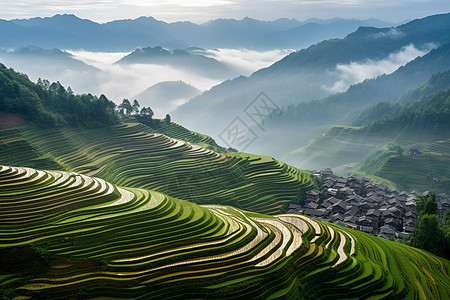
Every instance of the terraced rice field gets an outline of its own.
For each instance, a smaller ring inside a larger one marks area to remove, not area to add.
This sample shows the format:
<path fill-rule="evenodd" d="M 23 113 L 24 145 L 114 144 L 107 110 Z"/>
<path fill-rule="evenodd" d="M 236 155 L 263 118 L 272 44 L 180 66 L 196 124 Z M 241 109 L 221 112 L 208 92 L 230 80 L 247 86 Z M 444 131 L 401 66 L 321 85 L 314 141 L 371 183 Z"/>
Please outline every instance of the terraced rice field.
<path fill-rule="evenodd" d="M 35 298 L 49 299 L 109 297 L 119 299 L 150 299 L 193 298 L 230 299 L 243 298 L 266 299 L 282 298 L 289 299 L 381 298 L 450 299 L 450 263 L 423 251 L 330 224 L 319 222 L 300 215 L 278 215 L 270 216 L 248 212 L 224 205 L 199 205 L 151 190 L 116 186 L 102 179 L 65 171 L 42 171 L 29 168 L 0 166 L 0 292 L 4 298 L 28 299 Z"/>
<path fill-rule="evenodd" d="M 397 183 L 400 188 L 410 190 L 414 189 L 423 190 L 431 189 L 437 193 L 450 193 L 450 177 L 448 171 L 450 167 L 450 140 L 442 140 L 429 143 L 425 143 L 418 145 L 422 152 L 418 157 L 413 158 L 406 154 L 401 157 L 391 157 L 386 161 L 380 165 L 378 169 L 373 172 L 377 175 Z"/>
<path fill-rule="evenodd" d="M 209 137 L 192 132 L 178 125 L 163 126 L 158 130 L 164 134 L 159 133 L 142 124 L 133 123 L 111 128 L 78 131 L 66 129 L 58 130 L 41 130 L 31 127 L 0 131 L 0 160 L 0 164 L 71 171 L 98 177 L 119 185 L 156 190 L 171 196 L 191 201 L 200 204 L 221 204 L 261 213 L 274 214 L 285 212 L 290 203 L 301 203 L 307 190 L 317 187 L 317 181 L 311 173 L 294 168 L 272 158 L 242 153 L 219 153 L 204 147 L 220 150 L 213 140 Z M 1 140 L 10 141 L 16 139 L 11 142 L 1 144 Z"/>

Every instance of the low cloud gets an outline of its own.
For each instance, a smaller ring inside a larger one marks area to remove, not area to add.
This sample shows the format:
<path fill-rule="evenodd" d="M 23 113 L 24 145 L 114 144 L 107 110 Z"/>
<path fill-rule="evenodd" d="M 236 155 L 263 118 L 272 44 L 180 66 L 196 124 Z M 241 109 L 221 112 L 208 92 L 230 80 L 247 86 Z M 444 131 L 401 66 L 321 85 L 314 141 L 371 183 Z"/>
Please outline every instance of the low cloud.
<path fill-rule="evenodd" d="M 392 53 L 386 58 L 378 61 L 368 59 L 368 60 L 361 62 L 352 62 L 349 64 L 338 64 L 333 72 L 338 79 L 332 86 L 325 86 L 324 89 L 334 93 L 346 91 L 351 85 L 362 82 L 366 79 L 374 78 L 383 74 L 391 74 L 400 67 L 403 66 L 417 57 L 427 54 L 431 49 L 435 47 L 434 45 L 429 45 L 424 49 L 420 50 L 411 44 L 402 48 L 398 52 Z"/>
<path fill-rule="evenodd" d="M 0 51 L 0 61 L 29 76 L 31 80 L 36 81 L 39 77 L 50 80 L 52 82 L 59 81 L 66 87 L 70 86 L 75 93 L 89 93 L 97 95 L 104 94 L 111 100 L 118 104 L 125 98 L 131 99 L 148 88 L 160 82 L 169 81 L 182 81 L 202 91 L 208 90 L 223 81 L 232 78 L 211 78 L 200 75 L 192 71 L 164 65 L 146 64 L 113 64 L 129 53 L 122 52 L 114 53 L 79 51 L 65 50 L 73 56 L 57 62 L 50 57 L 46 57 L 46 64 L 39 59 L 31 57 L 23 57 L 15 58 L 11 56 L 3 57 Z M 203 54 L 229 65 L 238 71 L 232 77 L 243 75 L 248 75 L 261 68 L 267 67 L 290 52 L 289 50 L 281 50 L 260 52 L 243 49 L 239 50 L 233 49 L 217 49 L 215 50 L 204 50 Z M 167 109 L 183 104 L 190 99 L 185 98 L 174 101 L 175 105 L 167 106 L 166 99 L 162 98 L 151 107 L 159 116 L 168 113 Z"/>
<path fill-rule="evenodd" d="M 255 71 L 269 66 L 273 63 L 281 59 L 294 51 L 285 49 L 281 50 L 263 51 L 256 51 L 245 49 L 214 49 L 212 50 L 201 51 L 201 53 L 205 55 L 227 64 L 234 67 L 240 71 L 242 75 L 248 76 Z"/>
<path fill-rule="evenodd" d="M 208 90 L 223 81 L 202 76 L 188 70 L 183 70 L 168 66 L 163 65 L 145 64 L 113 64 L 129 53 L 113 53 L 78 51 L 74 51 L 66 50 L 75 58 L 95 67 L 102 71 L 92 79 L 98 82 L 98 86 L 95 92 L 107 95 L 116 101 L 136 95 L 154 84 L 165 81 L 183 81 L 202 91 Z M 230 66 L 238 70 L 234 76 L 244 75 L 247 76 L 259 69 L 267 67 L 289 54 L 293 50 L 277 50 L 260 52 L 246 49 L 216 49 L 212 50 L 205 50 L 198 53 L 213 58 Z M 230 78 L 222 78 L 225 80 Z"/>
<path fill-rule="evenodd" d="M 200 76 L 194 73 L 164 65 L 146 64 L 113 64 L 118 60 L 128 53 L 97 53 L 82 51 L 70 51 L 76 58 L 101 70 L 91 79 L 97 83 L 95 90 L 90 92 L 98 94 L 105 94 L 109 98 L 119 104 L 125 98 L 130 99 L 150 87 L 160 82 L 181 80 L 201 90 L 207 90 L 221 81 Z M 154 107 L 153 110 L 158 110 L 158 107 Z M 164 103 L 164 98 L 160 100 Z"/>
<path fill-rule="evenodd" d="M 389 31 L 381 32 L 374 33 L 372 36 L 373 38 L 378 39 L 382 38 L 395 39 L 402 37 L 405 34 L 399 30 L 395 28 L 391 28 Z"/>

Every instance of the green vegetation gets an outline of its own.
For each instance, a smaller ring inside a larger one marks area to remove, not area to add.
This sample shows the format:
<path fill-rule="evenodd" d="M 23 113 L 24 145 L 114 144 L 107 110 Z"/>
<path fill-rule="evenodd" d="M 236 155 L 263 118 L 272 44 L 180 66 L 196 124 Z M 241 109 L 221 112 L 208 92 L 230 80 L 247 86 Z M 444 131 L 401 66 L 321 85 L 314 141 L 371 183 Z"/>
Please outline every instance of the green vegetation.
<path fill-rule="evenodd" d="M 450 193 L 450 179 L 448 171 L 450 164 L 450 139 L 428 141 L 424 139 L 419 143 L 404 146 L 405 152 L 400 157 L 396 151 L 389 150 L 388 147 L 383 147 L 374 151 L 363 159 L 357 167 L 361 171 L 381 177 L 394 182 L 399 188 L 409 190 L 433 190 L 439 193 Z M 408 151 L 415 148 L 420 149 L 421 154 L 417 156 L 411 156 Z"/>
<path fill-rule="evenodd" d="M 433 197 L 420 199 L 418 206 L 420 216 L 416 231 L 411 242 L 421 250 L 299 215 L 282 215 L 290 203 L 302 204 L 307 190 L 320 187 L 316 177 L 268 156 L 243 153 L 221 147 L 211 138 L 172 123 L 169 114 L 162 120 L 153 119 L 153 110 L 125 99 L 117 109 L 105 96 L 75 95 L 58 84 L 40 80 L 36 86 L 24 76 L 3 68 L 0 88 L 2 111 L 20 114 L 33 125 L 0 131 L 0 291 L 0 297 L 21 299 L 38 298 L 52 299 L 97 297 L 154 299 L 189 298 L 232 299 L 241 298 L 260 299 L 423 298 L 450 299 L 450 261 L 434 256 L 448 252 L 450 237 L 450 214 L 445 215 L 445 226 L 440 226 Z M 329 154 L 341 164 L 355 163 L 366 157 L 357 167 L 393 181 L 401 187 L 431 185 L 425 178 L 434 182 L 437 191 L 448 188 L 449 137 L 440 134 L 449 130 L 450 90 L 424 88 L 419 101 L 411 105 L 406 101 L 395 106 L 395 112 L 381 121 L 378 117 L 394 107 L 384 103 L 363 113 L 372 121 L 362 127 L 336 127 L 296 153 L 315 154 L 314 159 L 326 162 Z M 430 133 L 439 135 L 416 144 L 417 136 Z M 130 122 L 119 125 L 119 116 Z M 380 135 L 388 128 L 392 129 L 390 135 Z M 439 76 L 433 79 L 438 86 L 441 82 Z M 412 154 L 408 148 L 421 148 Z"/>
<path fill-rule="evenodd" d="M 365 174 L 378 176 L 394 183 L 398 188 L 408 190 L 433 190 L 439 193 L 444 192 L 450 195 L 450 178 L 448 174 L 450 163 L 450 71 L 432 76 L 428 81 L 417 88 L 408 92 L 395 102 L 381 102 L 362 111 L 354 124 L 363 126 L 358 127 L 342 126 L 334 126 L 325 134 L 313 140 L 309 144 L 290 153 L 286 158 L 290 162 L 312 169 L 331 167 L 340 173 L 353 173 L 357 171 Z M 413 155 L 409 153 L 411 149 L 418 149 L 421 154 Z"/>
<path fill-rule="evenodd" d="M 423 98 L 419 101 L 405 107 L 392 117 L 388 118 L 384 120 L 376 121 L 367 126 L 370 133 L 383 131 L 386 132 L 389 128 L 389 132 L 393 135 L 401 134 L 404 130 L 413 131 L 425 132 L 433 134 L 437 134 L 450 131 L 450 89 L 444 89 Z"/>
<path fill-rule="evenodd" d="M 44 127 L 80 126 L 85 127 L 101 127 L 113 125 L 119 123 L 119 117 L 115 110 L 115 104 L 107 99 L 104 95 L 97 97 L 90 94 L 74 95 L 70 88 L 66 90 L 59 82 L 51 83 L 47 80 L 43 80 L 39 79 L 37 84 L 30 81 L 27 76 L 16 72 L 12 69 L 7 69 L 4 65 L 0 64 L 0 111 L 10 113 L 14 113 L 19 115 L 28 122 Z"/>
<path fill-rule="evenodd" d="M 449 299 L 450 263 L 424 251 L 298 215 L 277 215 L 271 216 L 249 213 L 224 205 L 199 205 L 150 190 L 118 187 L 103 180 L 75 173 L 0 166 L 0 251 L 13 253 L 30 267 L 25 269 L 15 265 L 15 259 L 2 255 L 2 268 L 0 274 L 0 290 L 4 298 L 42 298 L 49 299 L 95 297 L 124 298 L 212 298 L 232 299 L 241 298 L 264 299 L 282 298 L 289 299 L 371 298 L 420 298 Z M 254 158 L 241 153 L 242 157 Z M 265 161 L 271 158 L 260 158 Z"/>
<path fill-rule="evenodd" d="M 441 225 L 441 220 L 436 216 L 437 210 L 436 193 L 429 193 L 426 195 L 417 197 L 417 210 L 419 216 L 416 228 L 410 240 L 411 245 L 418 248 L 426 250 L 432 253 L 448 259 L 450 258 L 450 252 L 448 251 L 450 248 L 450 238 L 449 240 L 450 232 L 450 211 L 447 211 L 443 218 L 444 225 Z"/>
<path fill-rule="evenodd" d="M 310 142 L 305 146 L 298 149 L 288 154 L 287 159 L 308 169 L 323 169 L 329 167 L 335 167 L 346 164 L 355 164 L 362 159 L 369 152 L 375 148 L 379 142 L 376 138 L 372 141 L 367 139 L 363 132 L 363 128 L 359 127 L 339 126 L 334 126 L 325 134 L 317 138 Z"/>
<path fill-rule="evenodd" d="M 306 191 L 318 187 L 316 179 L 310 172 L 299 170 L 269 157 L 239 153 L 219 153 L 211 150 L 226 152 L 224 148 L 220 147 L 209 137 L 192 132 L 178 125 L 157 120 L 160 124 L 156 130 L 139 123 L 127 123 L 121 126 L 86 130 L 64 128 L 43 130 L 31 126 L 2 131 L 4 136 L 0 139 L 0 164 L 74 171 L 102 178 L 116 184 L 156 190 L 174 197 L 188 200 L 201 204 L 224 204 L 251 211 L 274 214 L 285 212 L 290 203 L 302 204 Z"/>

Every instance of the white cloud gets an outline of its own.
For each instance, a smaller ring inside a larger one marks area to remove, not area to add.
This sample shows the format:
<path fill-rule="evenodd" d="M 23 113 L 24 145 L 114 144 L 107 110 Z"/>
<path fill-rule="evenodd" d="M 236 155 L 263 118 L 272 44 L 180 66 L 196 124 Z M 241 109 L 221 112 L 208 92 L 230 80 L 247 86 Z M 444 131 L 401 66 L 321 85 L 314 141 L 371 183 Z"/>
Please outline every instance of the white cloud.
<path fill-rule="evenodd" d="M 102 71 L 91 79 L 97 82 L 96 94 L 102 93 L 117 102 L 121 101 L 124 98 L 130 98 L 141 92 L 151 86 L 159 82 L 181 80 L 201 90 L 207 90 L 221 81 L 203 77 L 187 71 L 176 69 L 170 66 L 146 64 L 113 64 L 118 60 L 128 53 L 105 53 L 81 51 L 67 51 L 74 55 L 74 57 L 98 68 Z"/>
<path fill-rule="evenodd" d="M 94 72 L 81 74 L 68 70 L 62 74 L 52 74 L 53 78 L 48 78 L 53 81 L 58 80 L 64 85 L 69 86 L 77 93 L 105 94 L 110 99 L 119 104 L 124 98 L 132 98 L 154 84 L 165 81 L 183 81 L 202 91 L 207 90 L 221 82 L 220 80 L 208 78 L 186 70 L 177 69 L 169 66 L 145 64 L 113 64 L 128 53 L 111 53 L 65 50 L 78 59 L 101 70 L 101 72 Z M 260 52 L 243 49 L 217 49 L 215 50 L 206 50 L 205 54 L 239 69 L 239 74 L 248 75 L 261 68 L 266 67 L 290 53 L 290 50 L 280 50 Z M 160 105 L 156 104 L 152 109 L 157 113 L 165 115 L 167 107 L 166 99 L 161 99 Z M 190 99 L 180 99 L 176 104 L 180 105 Z M 27 73 L 26 68 L 20 71 Z M 37 77 L 45 77 L 41 75 Z M 222 78 L 225 80 L 230 78 Z"/>
<path fill-rule="evenodd" d="M 294 51 L 292 50 L 283 50 L 261 51 L 257 51 L 245 49 L 212 49 L 214 50 L 198 51 L 205 55 L 227 64 L 234 67 L 240 71 L 242 75 L 248 76 L 255 71 L 269 66 L 273 63 L 281 59 Z"/>
<path fill-rule="evenodd" d="M 395 28 L 391 28 L 389 31 L 383 32 L 378 32 L 373 34 L 372 37 L 376 39 L 383 38 L 395 39 L 401 37 L 405 34 L 399 30 Z"/>
<path fill-rule="evenodd" d="M 325 87 L 323 88 L 331 92 L 342 92 L 348 89 L 349 86 L 363 81 L 366 79 L 373 78 L 383 74 L 390 74 L 402 66 L 419 56 L 423 56 L 436 46 L 432 45 L 423 50 L 420 50 L 414 47 L 415 46 L 411 44 L 404 47 L 397 52 L 390 54 L 387 58 L 376 61 L 368 59 L 368 60 L 361 62 L 352 62 L 349 64 L 338 64 L 333 72 L 338 79 L 331 87 Z"/>

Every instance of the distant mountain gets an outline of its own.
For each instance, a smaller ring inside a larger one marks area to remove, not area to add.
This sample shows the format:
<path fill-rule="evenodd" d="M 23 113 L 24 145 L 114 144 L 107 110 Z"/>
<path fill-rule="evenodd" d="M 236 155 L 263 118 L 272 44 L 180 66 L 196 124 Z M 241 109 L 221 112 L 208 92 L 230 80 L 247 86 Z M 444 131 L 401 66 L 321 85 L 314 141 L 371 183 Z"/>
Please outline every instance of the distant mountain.
<path fill-rule="evenodd" d="M 26 46 L 31 45 L 46 48 L 73 49 L 81 49 L 85 45 L 91 44 L 93 48 L 100 50 L 99 45 L 103 45 L 102 48 L 112 47 L 111 43 L 116 36 L 113 33 L 106 30 L 99 24 L 86 19 L 81 19 L 73 15 L 68 15 L 56 15 L 52 17 L 15 20 L 8 21 L 20 27 L 23 31 L 17 31 L 15 35 L 9 43 L 1 43 L 1 46 L 7 47 Z M 1 29 L 2 35 L 9 36 L 9 32 Z"/>
<path fill-rule="evenodd" d="M 88 65 L 81 61 L 74 58 L 73 55 L 65 51 L 57 49 L 47 49 L 31 46 L 19 47 L 10 51 L 0 50 L 0 59 L 11 65 L 12 62 L 20 62 L 29 66 L 31 64 L 35 65 L 44 70 L 49 69 L 55 70 L 58 69 L 64 70 L 70 69 L 74 71 L 89 71 L 98 70 L 95 67 Z"/>
<path fill-rule="evenodd" d="M 339 19 L 323 20 L 315 19 L 313 24 L 290 19 L 280 19 L 273 21 L 263 21 L 247 18 L 241 20 L 229 19 L 217 19 L 200 25 L 190 22 L 182 22 L 168 23 L 149 17 L 142 17 L 132 20 L 118 20 L 102 24 L 67 14 L 43 18 L 19 19 L 8 21 L 0 20 L 0 47 L 12 47 L 32 45 L 47 48 L 71 49 L 75 50 L 80 49 L 96 51 L 130 51 L 139 47 L 161 46 L 173 49 L 194 46 L 210 48 L 245 48 L 258 49 L 301 48 L 324 39 L 341 37 L 361 26 L 380 26 L 387 27 L 395 25 L 377 20 L 349 20 Z"/>
<path fill-rule="evenodd" d="M 366 126 L 376 121 L 390 118 L 397 115 L 407 104 L 413 104 L 413 108 L 417 109 L 417 102 L 422 98 L 430 95 L 436 92 L 450 88 L 450 71 L 439 73 L 431 76 L 431 78 L 425 83 L 414 89 L 408 91 L 404 94 L 396 101 L 382 101 L 372 105 L 367 106 L 363 111 L 353 118 L 352 125 L 355 126 Z"/>
<path fill-rule="evenodd" d="M 119 60 L 116 64 L 148 64 L 167 65 L 177 69 L 185 69 L 191 72 L 196 73 L 205 77 L 224 80 L 225 79 L 239 75 L 239 71 L 226 64 L 220 62 L 212 58 L 197 54 L 192 54 L 188 51 L 176 49 L 171 52 L 159 46 L 155 47 L 139 48 L 128 55 Z"/>
<path fill-rule="evenodd" d="M 433 76 L 425 83 L 414 89 L 407 92 L 396 101 L 390 102 L 380 102 L 367 108 L 356 118 L 358 123 L 365 122 L 363 127 L 334 126 L 326 134 L 318 136 L 308 144 L 291 152 L 286 158 L 296 162 L 306 168 L 322 168 L 331 167 L 341 172 L 348 172 L 359 171 L 389 179 L 403 189 L 416 189 L 450 193 L 450 178 L 447 173 L 450 166 L 450 70 Z M 419 154 L 412 154 L 408 153 L 410 149 L 417 149 Z"/>
<path fill-rule="evenodd" d="M 251 146 L 251 150 L 258 148 L 265 154 L 277 155 L 292 164 L 304 168 L 320 168 L 320 166 L 333 167 L 339 165 L 342 160 L 322 157 L 312 160 L 311 156 L 307 158 L 296 150 L 307 145 L 312 140 L 316 139 L 323 134 L 327 134 L 328 130 L 335 125 L 347 126 L 352 125 L 366 125 L 381 116 L 385 117 L 398 111 L 395 101 L 409 90 L 415 88 L 429 79 L 434 74 L 450 70 L 450 43 L 431 51 L 426 55 L 417 58 L 389 75 L 383 75 L 352 86 L 345 92 L 332 95 L 319 100 L 315 100 L 285 107 L 280 116 L 275 115 L 272 120 L 268 120 L 264 135 L 261 139 L 256 140 Z M 348 140 L 353 143 L 369 145 L 373 143 Z M 267 144 L 264 137 L 272 138 L 271 148 Z M 326 147 L 338 148 L 337 143 Z M 364 155 L 364 151 L 359 150 L 357 155 Z M 354 144 L 352 150 L 358 149 Z M 415 98 L 421 98 L 417 94 Z M 292 128 L 297 128 L 293 132 Z M 353 158 L 358 158 L 355 154 Z"/>
<path fill-rule="evenodd" d="M 294 28 L 281 31 L 277 31 L 264 36 L 264 40 L 269 40 L 280 48 L 286 48 L 297 49 L 304 48 L 310 45 L 332 38 L 343 38 L 348 34 L 356 30 L 361 26 L 368 27 L 387 27 L 395 25 L 393 24 L 389 24 L 376 19 L 363 20 L 345 19 L 336 18 L 328 20 L 313 19 Z M 264 47 L 265 43 L 264 41 L 260 41 L 260 46 Z"/>
<path fill-rule="evenodd" d="M 270 145 L 271 151 L 277 151 L 289 144 L 295 150 L 295 137 L 299 134 L 304 135 L 300 143 L 307 141 L 317 133 L 305 135 L 310 129 L 328 125 L 345 118 L 352 109 L 362 109 L 365 105 L 382 100 L 397 98 L 407 90 L 424 82 L 433 74 L 447 70 L 450 65 L 450 38 L 450 14 L 441 14 L 418 20 L 393 28 L 384 28 L 362 27 L 342 39 L 328 40 L 291 54 L 267 68 L 257 71 L 249 77 L 240 77 L 224 82 L 190 101 L 173 112 L 173 116 L 183 124 L 195 130 L 202 131 L 216 138 L 236 117 L 246 117 L 246 109 L 262 91 L 278 106 L 287 108 L 279 119 L 283 126 L 271 125 L 264 128 L 264 134 L 278 141 Z M 393 77 L 385 76 L 367 83 L 351 87 L 347 93 L 333 96 L 333 91 L 328 89 L 341 79 L 342 75 L 336 69 L 340 65 L 351 67 L 355 63 L 363 65 L 370 63 L 375 65 L 379 61 L 385 63 L 391 61 L 393 57 L 402 56 L 407 47 L 413 47 L 426 54 L 431 45 L 442 45 L 427 55 L 412 62 L 411 67 L 400 68 Z M 267 145 L 262 138 L 260 143 L 256 142 L 252 145 L 257 147 L 266 145 L 264 150 L 258 149 L 269 155 L 280 155 L 280 152 L 266 153 Z M 288 136 L 283 136 L 284 128 L 299 128 L 293 134 L 291 130 Z M 325 101 L 316 101 L 329 96 L 333 97 Z M 341 104 L 339 111 L 334 109 Z M 254 125 L 250 119 L 248 125 Z M 273 135 L 268 134 L 273 129 Z"/>
<path fill-rule="evenodd" d="M 97 90 L 97 86 L 93 79 L 102 72 L 94 67 L 74 58 L 73 55 L 65 51 L 54 49 L 50 50 L 37 47 L 28 46 L 26 47 L 18 47 L 17 49 L 8 51 L 4 50 L 0 50 L 0 63 L 4 63 L 20 72 L 25 73 L 34 81 L 40 78 L 47 79 L 51 81 L 60 81 L 66 85 L 70 85 L 76 91 Z"/>
<path fill-rule="evenodd" d="M 162 118 L 178 106 L 184 103 L 193 97 L 199 95 L 201 91 L 192 86 L 180 81 L 167 81 L 155 84 L 133 98 L 138 100 L 141 106 L 151 107 L 154 112 L 156 117 Z"/>

